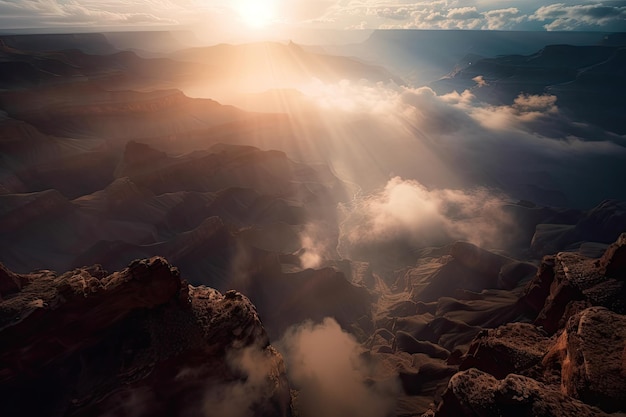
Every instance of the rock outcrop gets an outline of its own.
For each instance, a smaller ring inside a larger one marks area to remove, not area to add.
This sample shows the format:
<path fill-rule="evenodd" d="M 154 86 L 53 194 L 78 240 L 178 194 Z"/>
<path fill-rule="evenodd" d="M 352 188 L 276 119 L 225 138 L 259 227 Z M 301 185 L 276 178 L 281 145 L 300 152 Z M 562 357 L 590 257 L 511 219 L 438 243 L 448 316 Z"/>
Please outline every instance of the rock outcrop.
<path fill-rule="evenodd" d="M 540 364 L 549 346 L 550 340 L 544 332 L 532 324 L 524 323 L 511 323 L 495 329 L 484 330 L 473 340 L 467 353 L 460 366 L 460 370 L 466 370 L 472 368 L 477 368 L 494 376 L 501 379 L 512 373 L 525 375 L 532 374 L 532 368 Z"/>
<path fill-rule="evenodd" d="M 603 307 L 591 307 L 571 318 L 563 331 L 543 360 L 546 367 L 560 369 L 561 379 L 561 391 L 586 403 L 595 405 L 608 412 L 624 411 L 626 402 L 626 316 L 617 314 Z"/>
<path fill-rule="evenodd" d="M 578 312 L 588 307 L 595 306 L 603 306 L 621 314 L 626 314 L 626 277 L 623 266 L 626 261 L 626 234 L 622 234 L 607 250 L 601 259 L 591 259 L 575 253 L 564 252 L 551 256 L 544 257 L 540 269 L 536 276 L 528 285 L 519 303 L 535 321 L 537 325 L 542 326 L 548 333 L 552 334 L 564 326 L 568 319 Z"/>
<path fill-rule="evenodd" d="M 590 417 L 609 416 L 596 408 L 583 403 L 528 377 L 512 374 L 501 380 L 497 379 L 491 375 L 475 369 L 471 369 L 459 373 L 453 376 L 444 395 L 441 405 L 434 414 L 435 417 L 458 417 L 525 416 L 531 417 L 540 416 L 567 417 L 575 415 L 581 417 Z"/>
<path fill-rule="evenodd" d="M 626 411 L 626 318 L 624 304 L 626 234 L 622 234 L 599 259 L 590 259 L 576 253 L 564 252 L 545 257 L 535 278 L 529 283 L 518 304 L 520 312 L 528 314 L 534 323 L 509 323 L 500 327 L 480 332 L 472 342 L 459 367 L 461 372 L 452 377 L 437 409 L 431 409 L 430 416 L 535 416 L 600 415 Z"/>
<path fill-rule="evenodd" d="M 183 416 L 195 414 L 281 416 L 290 415 L 290 394 L 282 358 L 271 346 L 254 307 L 246 297 L 234 290 L 222 294 L 212 288 L 188 286 L 181 278 L 179 272 L 161 257 L 132 262 L 127 269 L 109 275 L 98 266 L 78 269 L 59 275 L 49 270 L 19 275 L 2 272 L 2 295 L 4 299 L 0 304 L 0 400 L 4 415 L 88 416 L 122 415 L 149 416 Z M 21 287 L 4 285 L 8 277 L 12 283 L 18 277 Z"/>

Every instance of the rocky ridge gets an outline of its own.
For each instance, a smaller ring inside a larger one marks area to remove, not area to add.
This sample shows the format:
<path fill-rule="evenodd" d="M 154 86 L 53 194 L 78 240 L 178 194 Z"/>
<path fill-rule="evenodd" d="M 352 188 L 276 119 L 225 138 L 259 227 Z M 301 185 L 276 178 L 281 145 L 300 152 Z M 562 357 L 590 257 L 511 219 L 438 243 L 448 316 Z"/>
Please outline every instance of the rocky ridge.
<path fill-rule="evenodd" d="M 1 402 L 4 415 L 93 416 L 103 415 L 165 416 L 197 414 L 210 409 L 266 416 L 290 416 L 290 395 L 282 357 L 271 345 L 254 307 L 246 297 L 234 290 L 222 294 L 211 288 L 190 286 L 180 278 L 180 272 L 161 257 L 134 261 L 122 271 L 109 274 L 98 266 L 76 269 L 60 275 L 45 270 L 27 274 L 14 274 L 3 267 L 0 271 L 0 291 L 3 300 L 0 304 L 0 359 L 4 365 L 0 371 Z M 225 403 L 219 392 L 240 393 L 236 401 Z"/>
<path fill-rule="evenodd" d="M 626 318 L 623 304 L 626 276 L 624 272 L 626 234 L 622 234 L 600 259 L 590 259 L 577 254 L 564 252 L 545 257 L 537 274 L 528 284 L 518 304 L 535 323 L 509 323 L 497 328 L 480 332 L 471 344 L 459 367 L 461 372 L 452 377 L 439 405 L 424 415 L 445 416 L 470 416 L 539 415 L 550 416 L 583 415 L 596 416 L 626 412 L 626 365 L 623 360 L 626 349 Z"/>

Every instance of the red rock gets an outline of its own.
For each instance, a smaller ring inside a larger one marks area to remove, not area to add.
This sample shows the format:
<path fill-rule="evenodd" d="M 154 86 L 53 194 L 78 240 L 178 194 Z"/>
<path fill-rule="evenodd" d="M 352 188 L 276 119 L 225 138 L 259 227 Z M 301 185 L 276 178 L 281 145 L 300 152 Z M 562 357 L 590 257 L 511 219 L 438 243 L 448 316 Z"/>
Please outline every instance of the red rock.
<path fill-rule="evenodd" d="M 22 284 L 19 276 L 7 269 L 4 265 L 0 263 L 0 301 L 5 296 L 18 292 L 22 288 Z"/>
<path fill-rule="evenodd" d="M 524 374 L 533 367 L 540 364 L 549 346 L 550 340 L 547 335 L 532 324 L 524 323 L 512 323 L 497 328 L 483 331 L 473 340 L 466 356 L 463 360 L 459 369 L 464 370 L 472 368 L 476 368 L 488 373 L 500 379 L 511 373 Z"/>
<path fill-rule="evenodd" d="M 534 417 L 538 416 L 549 417 L 590 417 L 609 416 L 596 408 L 583 403 L 530 378 L 514 374 L 510 374 L 502 380 L 498 380 L 494 377 L 476 369 L 470 369 L 456 374 L 451 378 L 446 391 L 435 413 L 435 417 L 484 417 L 503 416 Z"/>
<path fill-rule="evenodd" d="M 246 415 L 273 416 L 290 416 L 290 395 L 282 357 L 272 348 L 254 307 L 246 297 L 235 291 L 224 294 L 207 287 L 190 287 L 180 279 L 179 272 L 161 257 L 135 261 L 122 271 L 105 276 L 99 267 L 77 269 L 59 276 L 49 270 L 28 275 L 23 289 L 0 302 L 0 363 L 7 364 L 0 369 L 0 402 L 5 415 L 91 416 L 126 415 L 130 412 L 137 416 L 185 416 L 202 414 L 207 406 L 223 412 L 235 409 Z"/>
<path fill-rule="evenodd" d="M 603 269 L 605 276 L 613 278 L 623 281 L 626 280 L 626 233 L 623 233 L 616 242 L 611 245 L 606 251 L 600 260 L 600 265 Z"/>
<path fill-rule="evenodd" d="M 618 241 L 609 247 L 601 259 L 591 259 L 576 253 L 562 252 L 554 256 L 545 257 L 536 276 L 528 285 L 523 296 L 519 299 L 519 304 L 534 319 L 536 324 L 542 326 L 549 333 L 553 333 L 564 326 L 569 318 L 586 308 L 592 306 L 604 306 L 615 312 L 622 314 L 626 313 L 626 279 L 624 279 L 624 268 L 626 245 L 626 236 L 622 235 Z"/>
<path fill-rule="evenodd" d="M 626 316 L 617 314 L 601 307 L 594 307 L 585 310 L 571 318 L 563 332 L 544 360 L 544 364 L 549 368 L 555 366 L 561 368 L 561 385 L 562 391 L 589 404 L 595 405 L 607 412 L 626 411 Z"/>

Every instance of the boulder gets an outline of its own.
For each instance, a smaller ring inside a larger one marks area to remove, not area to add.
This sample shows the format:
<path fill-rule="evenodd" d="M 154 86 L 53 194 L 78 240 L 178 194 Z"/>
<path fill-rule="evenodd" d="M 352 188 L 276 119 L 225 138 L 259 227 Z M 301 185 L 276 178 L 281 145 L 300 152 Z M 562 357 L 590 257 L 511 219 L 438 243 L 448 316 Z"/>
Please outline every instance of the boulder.
<path fill-rule="evenodd" d="M 626 316 L 617 314 L 603 307 L 591 307 L 576 315 L 569 320 L 566 327 L 544 360 L 546 367 L 561 367 L 561 385 L 562 391 L 573 397 L 600 408 L 607 412 L 626 411 Z"/>
<path fill-rule="evenodd" d="M 544 332 L 531 324 L 525 323 L 511 323 L 498 328 L 482 331 L 472 342 L 466 356 L 463 360 L 459 369 L 464 370 L 472 368 L 476 368 L 488 373 L 500 379 L 511 373 L 520 374 L 528 374 L 534 366 L 540 365 L 542 360 L 550 345 L 550 340 Z"/>
<path fill-rule="evenodd" d="M 626 313 L 626 278 L 624 274 L 626 261 L 626 234 L 624 234 L 608 248 L 600 259 L 591 259 L 574 252 L 563 252 L 544 258 L 537 274 L 528 284 L 518 304 L 535 322 L 551 334 L 564 327 L 569 318 L 588 307 L 595 306 L 602 306 L 621 314 Z"/>
<path fill-rule="evenodd" d="M 470 369 L 454 375 L 450 380 L 446 391 L 435 413 L 435 417 L 481 417 L 504 416 L 533 417 L 537 416 L 550 417 L 590 417 L 609 416 L 600 410 L 568 396 L 528 377 L 512 374 L 501 380 L 479 370 L 475 369 Z"/>

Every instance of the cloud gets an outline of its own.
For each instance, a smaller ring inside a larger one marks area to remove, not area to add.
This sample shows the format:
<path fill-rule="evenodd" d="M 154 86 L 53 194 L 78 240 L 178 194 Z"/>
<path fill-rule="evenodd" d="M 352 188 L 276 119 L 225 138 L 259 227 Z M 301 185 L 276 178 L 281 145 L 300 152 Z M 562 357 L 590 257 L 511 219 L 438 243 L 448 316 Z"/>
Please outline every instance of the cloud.
<path fill-rule="evenodd" d="M 449 9 L 447 16 L 448 19 L 460 20 L 473 19 L 477 19 L 481 17 L 481 14 L 478 13 L 475 7 L 463 7 L 459 8 L 455 8 Z"/>
<path fill-rule="evenodd" d="M 604 131 L 597 127 L 574 120 L 559 108 L 559 97 L 553 94 L 520 94 L 507 104 L 494 105 L 483 102 L 478 98 L 487 86 L 485 78 L 478 76 L 472 89 L 440 95 L 428 87 L 412 88 L 390 84 L 345 81 L 311 90 L 311 100 L 319 106 L 327 130 L 314 136 L 322 147 L 319 137 L 327 138 L 329 150 L 328 161 L 341 178 L 362 185 L 365 195 L 376 189 L 380 190 L 394 177 L 415 180 L 430 192 L 437 190 L 499 190 L 492 195 L 506 194 L 511 200 L 526 199 L 541 204 L 589 207 L 597 203 L 602 194 L 615 196 L 615 181 L 608 170 L 590 168 L 617 165 L 626 155 L 624 137 Z M 470 238 L 458 232 L 453 237 Z"/>
<path fill-rule="evenodd" d="M 519 9 L 512 7 L 511 8 L 491 10 L 482 14 L 485 20 L 483 24 L 483 29 L 494 30 L 500 30 L 509 28 L 518 27 L 521 23 L 527 19 L 527 16 L 521 15 Z"/>
<path fill-rule="evenodd" d="M 319 268 L 325 260 L 332 259 L 336 259 L 337 236 L 332 225 L 326 222 L 318 221 L 319 222 L 310 223 L 306 225 L 300 234 L 301 244 L 302 249 L 299 254 L 301 264 L 303 268 Z"/>
<path fill-rule="evenodd" d="M 556 106 L 557 96 L 547 94 L 541 95 L 534 95 L 520 94 L 516 99 L 515 97 L 512 107 L 518 114 L 531 113 L 539 114 L 554 113 L 558 111 Z"/>
<path fill-rule="evenodd" d="M 433 90 L 428 87 L 421 87 L 416 89 L 406 89 L 399 95 L 399 104 L 402 110 L 403 118 L 404 122 L 415 126 L 424 131 L 434 134 L 443 134 L 452 133 L 470 128 L 475 124 L 471 116 L 467 113 L 466 108 L 467 101 L 473 99 L 471 93 L 467 92 L 460 94 L 455 93 L 439 97 Z"/>
<path fill-rule="evenodd" d="M 146 4 L 137 4 L 108 1 L 88 1 L 26 0 L 18 2 L 0 0 L 0 25 L 7 28 L 71 26 L 85 26 L 96 25 L 100 26 L 117 25 L 175 25 L 181 22 L 177 19 L 183 16 L 182 8 L 174 3 L 166 1 L 151 1 Z"/>
<path fill-rule="evenodd" d="M 470 90 L 438 95 L 429 87 L 409 88 L 380 84 L 360 97 L 356 90 L 350 94 L 358 101 L 367 97 L 396 118 L 394 122 L 371 110 L 368 115 L 386 126 L 387 135 L 380 139 L 368 135 L 366 131 L 358 132 L 359 141 L 368 142 L 378 140 L 385 143 L 387 151 L 376 153 L 376 164 L 385 165 L 384 156 L 399 148 L 409 163 L 401 165 L 402 154 L 395 154 L 387 163 L 397 174 L 376 191 L 364 193 L 340 208 L 342 215 L 339 251 L 342 256 L 361 259 L 359 254 L 370 253 L 371 248 L 388 248 L 438 246 L 457 240 L 469 241 L 483 247 L 508 247 L 516 241 L 517 228 L 502 207 L 523 198 L 540 204 L 591 207 L 615 190 L 615 171 L 598 169 L 603 166 L 622 164 L 626 154 L 625 148 L 608 140 L 612 134 L 599 132 L 590 126 L 575 123 L 558 110 L 558 96 L 520 94 L 510 104 L 493 106 L 479 101 Z M 478 76 L 475 81 L 484 88 L 484 78 Z M 344 86 L 342 92 L 350 91 L 349 86 Z M 595 141 L 603 136 L 605 141 Z"/>
<path fill-rule="evenodd" d="M 133 2 L 110 0 L 24 0 L 20 1 L 0 0 L 0 28 L 39 28 L 65 26 L 83 27 L 88 26 L 175 26 L 196 27 L 201 31 L 206 31 L 207 22 L 210 22 L 214 36 L 240 31 L 240 26 L 232 27 L 239 19 L 237 11 L 233 6 L 233 1 L 225 0 L 204 1 L 200 0 L 151 0 L 139 2 Z M 274 0 L 277 12 L 275 17 L 278 22 L 291 24 L 320 18 L 335 2 L 331 0 Z"/>
<path fill-rule="evenodd" d="M 471 79 L 474 81 L 475 81 L 478 87 L 483 87 L 489 84 L 487 82 L 482 75 L 480 75 L 473 78 Z"/>
<path fill-rule="evenodd" d="M 394 110 L 394 100 L 398 95 L 399 87 L 393 84 L 386 84 L 381 82 L 373 83 L 366 80 L 357 81 L 343 80 L 336 83 L 325 83 L 319 80 L 313 80 L 310 84 L 301 88 L 304 93 L 311 99 L 313 103 L 322 109 L 326 109 L 334 111 L 338 110 L 351 113 L 366 113 L 387 114 Z"/>
<path fill-rule="evenodd" d="M 399 387 L 397 379 L 377 379 L 376 368 L 362 357 L 360 346 L 353 336 L 343 331 L 337 322 L 331 318 L 326 318 L 319 325 L 309 322 L 289 329 L 277 345 L 286 360 L 290 382 L 299 390 L 296 405 L 301 417 L 342 417 L 351 415 L 363 417 L 384 417 L 393 414 Z"/>
<path fill-rule="evenodd" d="M 280 17 L 290 22 L 308 21 L 322 17 L 331 6 L 335 4 L 335 1 L 329 0 L 318 0 L 314 1 L 310 0 L 279 0 L 277 6 L 278 12 Z"/>
<path fill-rule="evenodd" d="M 239 417 L 246 417 L 253 415 L 257 407 L 267 407 L 276 396 L 280 396 L 285 387 L 281 387 L 280 373 L 283 367 L 280 361 L 280 356 L 270 347 L 264 349 L 254 345 L 241 349 L 233 349 L 228 352 L 226 361 L 230 369 L 241 377 L 229 383 L 217 383 L 208 380 L 206 391 L 202 400 L 200 416 Z M 184 380 L 187 374 L 194 373 L 194 369 L 186 369 L 176 377 Z"/>
<path fill-rule="evenodd" d="M 606 30 L 616 30 L 623 31 L 626 18 L 626 4 L 596 3 L 591 4 L 569 5 L 558 3 L 540 7 L 530 17 L 531 20 L 535 20 L 547 23 L 543 26 L 548 30 L 585 30 L 602 28 Z"/>
<path fill-rule="evenodd" d="M 417 181 L 396 177 L 391 179 L 381 191 L 355 202 L 346 212 L 346 217 L 341 226 L 342 232 L 342 250 L 349 250 L 354 247 L 373 247 L 381 244 L 398 243 L 406 243 L 414 247 L 437 246 L 456 240 L 466 240 L 482 246 L 496 246 L 502 243 L 502 230 L 511 228 L 511 222 L 501 208 L 506 199 L 495 192 L 484 188 L 477 188 L 470 190 L 440 189 L 429 189 Z"/>
<path fill-rule="evenodd" d="M 626 4 L 622 1 L 566 1 L 550 4 L 536 0 L 530 1 L 513 0 L 507 2 L 507 8 L 501 8 L 502 2 L 484 0 L 463 2 L 444 0 L 430 2 L 394 0 L 387 1 L 369 0 L 354 1 L 336 0 L 274 0 L 277 12 L 276 23 L 290 25 L 305 24 L 310 27 L 342 29 L 347 28 L 489 29 L 535 30 L 540 28 L 550 30 L 609 30 L 622 31 Z M 19 1 L 0 0 L 0 28 L 69 26 L 170 25 L 199 25 L 205 28 L 208 21 L 221 32 L 238 19 L 231 2 L 224 0 L 203 1 L 197 0 L 154 0 L 137 3 L 109 0 L 27 0 Z"/>
<path fill-rule="evenodd" d="M 506 8 L 502 8 L 502 2 L 484 0 L 461 2 L 443 0 L 432 2 L 419 1 L 415 2 L 391 1 L 384 2 L 372 1 L 350 2 L 339 2 L 332 10 L 333 19 L 337 22 L 345 21 L 347 17 L 360 18 L 359 22 L 365 22 L 364 26 L 371 28 L 395 29 L 475 29 L 498 30 L 538 30 L 537 22 L 544 22 L 543 29 L 552 30 L 575 30 L 582 29 L 623 31 L 624 13 L 624 1 L 570 1 L 547 5 L 540 1 L 509 1 Z"/>
<path fill-rule="evenodd" d="M 391 8 L 389 7 L 383 7 L 385 8 L 373 9 L 368 11 L 369 14 L 373 14 L 384 19 L 403 20 L 410 18 L 413 12 L 412 8 L 404 7 Z"/>

